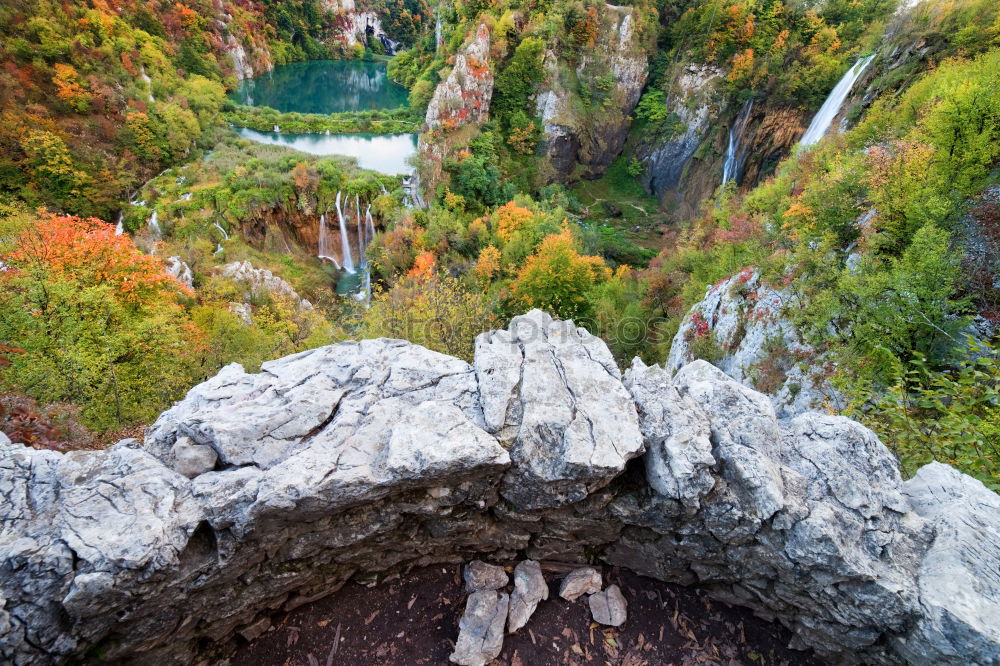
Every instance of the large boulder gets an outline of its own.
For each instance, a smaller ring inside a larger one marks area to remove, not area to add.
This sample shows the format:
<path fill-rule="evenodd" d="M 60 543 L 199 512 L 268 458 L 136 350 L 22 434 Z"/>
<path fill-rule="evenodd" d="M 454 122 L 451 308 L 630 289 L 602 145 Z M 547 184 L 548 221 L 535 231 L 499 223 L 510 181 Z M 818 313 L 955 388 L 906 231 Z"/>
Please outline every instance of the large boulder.
<path fill-rule="evenodd" d="M 486 428 L 509 448 L 514 464 L 504 479 L 501 494 L 521 510 L 547 508 L 580 501 L 621 473 L 627 461 L 643 452 L 635 406 L 621 382 L 621 374 L 605 343 L 570 321 L 558 321 L 538 309 L 513 319 L 507 330 L 487 332 L 476 337 L 475 362 Z"/>
<path fill-rule="evenodd" d="M 904 632 L 920 614 L 916 577 L 919 559 L 934 535 L 928 523 L 909 510 L 894 457 L 869 430 L 845 418 L 809 413 L 783 425 L 778 421 L 770 401 L 702 360 L 683 367 L 667 390 L 654 391 L 653 386 L 666 380 L 663 371 L 637 365 L 625 379 L 637 397 L 648 450 L 647 488 L 620 496 L 612 509 L 629 528 L 607 554 L 610 561 L 659 578 L 707 585 L 718 599 L 754 608 L 765 616 L 779 618 L 796 633 L 796 644 L 832 658 L 860 652 L 883 659 L 886 635 Z M 679 432 L 690 433 L 679 442 L 664 424 L 664 414 L 679 413 L 669 420 Z M 698 475 L 699 470 L 711 469 L 712 484 Z M 706 467 L 708 454 L 716 461 Z"/>
<path fill-rule="evenodd" d="M 904 484 L 904 492 L 915 512 L 933 523 L 937 533 L 934 543 L 920 564 L 919 583 L 921 613 L 915 629 L 896 641 L 896 650 L 913 663 L 998 665 L 1000 661 L 1000 552 L 1000 496 L 990 491 L 980 482 L 944 464 L 933 462 L 920 469 L 915 476 Z"/>

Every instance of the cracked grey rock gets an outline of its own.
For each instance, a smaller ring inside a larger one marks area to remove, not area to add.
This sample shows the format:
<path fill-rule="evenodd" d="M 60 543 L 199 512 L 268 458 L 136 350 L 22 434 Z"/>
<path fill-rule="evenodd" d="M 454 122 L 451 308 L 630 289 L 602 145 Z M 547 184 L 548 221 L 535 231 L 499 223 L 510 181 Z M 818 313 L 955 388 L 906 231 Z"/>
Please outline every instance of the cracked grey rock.
<path fill-rule="evenodd" d="M 563 580 L 560 586 L 559 596 L 568 601 L 574 601 L 584 594 L 592 594 L 600 591 L 603 583 L 601 575 L 594 567 L 581 567 L 570 572 Z"/>
<path fill-rule="evenodd" d="M 469 595 L 465 611 L 459 623 L 459 635 L 453 652 L 449 658 L 451 662 L 463 666 L 484 666 L 497 657 L 502 649 L 504 634 L 504 625 L 507 617 L 509 597 L 506 593 L 498 593 L 494 590 L 484 590 L 475 592 Z"/>
<path fill-rule="evenodd" d="M 471 593 L 487 590 L 498 590 L 506 586 L 510 579 L 502 567 L 486 563 L 479 560 L 474 560 L 465 566 L 463 577 L 467 591 Z"/>
<path fill-rule="evenodd" d="M 868 658 L 887 660 L 881 636 L 905 631 L 919 614 L 916 580 L 918 564 L 932 536 L 927 523 L 909 510 L 894 457 L 869 430 L 843 417 L 810 413 L 780 425 L 766 396 L 750 390 L 702 360 L 681 368 L 671 383 L 679 396 L 692 400 L 708 424 L 715 464 L 711 469 L 716 484 L 695 503 L 676 492 L 678 483 L 663 483 L 662 470 L 686 463 L 688 450 L 650 449 L 666 458 L 664 465 L 646 465 L 649 488 L 616 498 L 611 511 L 631 527 L 609 551 L 607 561 L 663 579 L 708 585 L 716 599 L 751 607 L 764 616 L 779 617 L 795 632 L 794 646 L 810 646 L 828 658 L 868 650 Z M 644 394 L 663 375 L 640 366 L 628 380 L 643 413 L 643 424 L 665 430 L 658 423 L 663 408 Z M 683 431 L 691 430 L 693 409 L 667 418 Z"/>
<path fill-rule="evenodd" d="M 635 401 L 640 415 L 639 421 L 647 452 L 645 458 L 648 482 L 658 494 L 678 501 L 689 510 L 698 510 L 701 498 L 716 484 L 710 469 L 716 462 L 712 454 L 711 430 L 708 419 L 694 400 L 681 394 L 671 384 L 670 373 L 658 366 L 648 367 L 637 357 L 626 373 L 624 383 Z"/>
<path fill-rule="evenodd" d="M 944 464 L 933 462 L 919 469 L 915 476 L 904 484 L 904 491 L 916 513 L 933 522 L 937 534 L 933 544 L 921 563 L 919 580 L 921 615 L 916 627 L 896 643 L 897 650 L 915 666 L 938 664 L 980 664 L 994 666 L 1000 663 L 1000 553 L 995 546 L 1000 542 L 1000 496 L 990 491 L 980 482 Z"/>
<path fill-rule="evenodd" d="M 512 319 L 507 330 L 486 332 L 476 338 L 475 364 L 486 426 L 509 449 L 513 463 L 500 492 L 520 510 L 549 508 L 580 501 L 622 472 L 628 460 L 644 452 L 634 403 L 621 382 L 620 372 L 605 343 L 570 321 L 558 321 L 538 309 Z"/>
<path fill-rule="evenodd" d="M 356 575 L 392 573 L 431 563 L 527 557 L 583 563 L 593 556 L 659 579 L 701 585 L 712 597 L 779 620 L 793 632 L 793 643 L 839 663 L 996 663 L 1000 497 L 943 464 L 929 466 L 904 485 L 893 456 L 871 431 L 845 418 L 813 413 L 778 422 L 770 401 L 703 362 L 691 363 L 667 383 L 665 370 L 634 363 L 622 382 L 606 346 L 585 332 L 535 311 L 478 340 L 475 366 L 396 339 L 342 343 L 272 361 L 252 375 L 233 365 L 192 390 L 148 429 L 145 443 L 125 439 L 107 450 L 60 453 L 0 441 L 0 663 L 18 665 L 77 663 L 99 653 L 110 662 L 153 662 L 167 666 L 225 660 L 237 635 L 254 636 L 274 609 L 289 610 L 324 596 Z M 462 643 L 484 660 L 500 643 L 505 623 L 528 609 L 543 587 L 524 562 L 515 573 L 515 601 L 485 590 L 468 611 L 488 621 Z M 179 475 L 178 456 L 191 446 L 219 457 L 209 470 L 207 458 Z M 601 576 L 591 568 L 580 575 L 570 596 L 600 592 Z M 645 484 L 638 464 L 619 480 L 627 461 L 646 446 Z"/>
<path fill-rule="evenodd" d="M 627 603 L 618 586 L 613 584 L 604 590 L 590 595 L 588 601 L 592 616 L 595 622 L 607 626 L 620 627 L 627 620 Z"/>
<path fill-rule="evenodd" d="M 514 569 L 514 589 L 510 599 L 510 605 L 507 624 L 507 632 L 513 633 L 524 627 L 536 609 L 539 602 L 548 598 L 549 588 L 543 576 L 539 563 L 533 560 L 523 560 Z"/>
<path fill-rule="evenodd" d="M 786 313 L 795 307 L 796 300 L 793 289 L 776 289 L 764 283 L 758 269 L 748 269 L 706 288 L 705 297 L 693 306 L 683 320 L 673 339 L 664 368 L 673 373 L 694 360 L 693 342 L 697 336 L 697 320 L 704 322 L 713 338 L 724 351 L 724 355 L 714 363 L 724 372 L 745 386 L 752 387 L 759 381 L 765 362 L 770 366 L 770 383 L 777 386 L 769 396 L 780 419 L 790 418 L 813 409 L 825 411 L 828 405 L 843 409 L 848 403 L 843 395 L 830 384 L 828 376 L 828 358 L 802 340 L 802 336 Z"/>
<path fill-rule="evenodd" d="M 188 437 L 179 437 L 171 449 L 173 457 L 173 469 L 187 478 L 194 478 L 213 469 L 217 461 L 218 457 L 214 450 L 209 446 L 196 444 Z"/>

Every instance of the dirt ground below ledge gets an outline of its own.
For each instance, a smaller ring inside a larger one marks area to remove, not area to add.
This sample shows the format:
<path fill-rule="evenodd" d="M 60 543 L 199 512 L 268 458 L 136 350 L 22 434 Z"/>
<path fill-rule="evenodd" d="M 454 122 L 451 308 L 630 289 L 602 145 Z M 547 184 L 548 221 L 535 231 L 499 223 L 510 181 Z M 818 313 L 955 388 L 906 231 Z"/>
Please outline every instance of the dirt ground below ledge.
<path fill-rule="evenodd" d="M 809 653 L 787 649 L 790 633 L 780 626 L 754 617 L 749 611 L 711 601 L 698 589 L 663 583 L 617 569 L 605 569 L 605 585 L 619 583 L 628 603 L 628 620 L 619 630 L 593 624 L 585 596 L 572 603 L 558 597 L 558 584 L 568 567 L 541 563 L 550 588 L 549 600 L 541 602 L 527 625 L 516 634 L 506 636 L 503 649 L 494 666 L 598 665 L 603 666 L 668 666 L 803 665 L 824 663 Z M 287 613 L 275 614 L 273 627 L 251 643 L 244 645 L 229 662 L 233 666 L 403 666 L 448 664 L 466 597 L 459 566 L 423 568 L 372 587 L 352 582 L 330 596 Z"/>

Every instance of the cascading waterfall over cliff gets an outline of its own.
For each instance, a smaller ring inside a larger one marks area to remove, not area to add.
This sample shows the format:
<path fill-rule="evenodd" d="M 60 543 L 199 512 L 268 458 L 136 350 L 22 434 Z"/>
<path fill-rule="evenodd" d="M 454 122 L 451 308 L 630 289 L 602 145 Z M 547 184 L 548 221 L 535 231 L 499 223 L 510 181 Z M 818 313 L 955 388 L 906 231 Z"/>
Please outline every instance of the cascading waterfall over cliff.
<path fill-rule="evenodd" d="M 157 239 L 161 238 L 162 234 L 161 229 L 158 223 L 158 212 L 154 209 L 148 221 L 147 226 L 149 230 L 153 235 Z"/>
<path fill-rule="evenodd" d="M 330 255 L 328 232 L 326 224 L 325 214 L 321 214 L 319 224 L 319 232 L 317 257 L 321 259 L 325 259 L 334 263 L 338 269 L 342 268 L 340 260 Z"/>
<path fill-rule="evenodd" d="M 335 204 L 339 223 L 342 246 L 342 269 L 354 275 L 355 271 L 355 267 L 351 253 L 348 234 L 341 205 L 341 192 L 338 191 Z"/>
<path fill-rule="evenodd" d="M 745 157 L 745 152 L 741 147 L 741 141 L 747 126 L 753 106 L 754 100 L 751 99 L 743 106 L 729 130 L 727 154 L 723 169 L 722 186 L 726 185 L 727 181 L 734 180 L 738 186 Z"/>
<path fill-rule="evenodd" d="M 317 257 L 331 261 L 341 270 L 353 275 L 361 271 L 366 275 L 363 282 L 367 282 L 368 262 L 366 256 L 366 248 L 374 239 L 376 231 L 370 203 L 366 204 L 366 209 L 362 217 L 360 193 L 355 195 L 355 209 L 352 214 L 349 205 L 349 195 L 345 195 L 342 191 L 338 191 L 335 202 L 340 232 L 340 249 L 336 245 L 335 237 L 331 238 L 326 222 L 325 214 L 320 214 L 318 240 Z M 352 219 L 356 225 L 356 232 L 352 233 L 347 226 Z M 351 246 L 352 239 L 356 243 L 355 248 Z"/>
<path fill-rule="evenodd" d="M 813 145 L 821 140 L 838 114 L 846 98 L 861 75 L 875 57 L 874 54 L 858 60 L 845 74 L 837 84 L 813 119 L 809 127 L 800 141 L 801 146 L 808 147 Z"/>

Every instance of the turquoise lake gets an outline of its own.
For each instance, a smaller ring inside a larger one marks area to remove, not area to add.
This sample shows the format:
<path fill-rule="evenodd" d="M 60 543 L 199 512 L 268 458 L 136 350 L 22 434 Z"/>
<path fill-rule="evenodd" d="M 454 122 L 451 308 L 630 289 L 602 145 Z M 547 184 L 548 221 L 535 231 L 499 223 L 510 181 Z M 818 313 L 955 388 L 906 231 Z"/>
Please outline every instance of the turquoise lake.
<path fill-rule="evenodd" d="M 406 88 L 391 81 L 387 76 L 385 63 L 377 62 L 337 60 L 299 62 L 276 67 L 273 71 L 241 82 L 230 96 L 235 102 L 250 106 L 266 106 L 285 112 L 329 114 L 338 112 L 395 109 L 407 105 L 408 93 Z"/>
<path fill-rule="evenodd" d="M 340 61 L 326 60 L 301 62 L 277 67 L 271 72 L 243 82 L 230 96 L 237 102 L 251 106 L 266 106 L 285 112 L 328 114 L 349 111 L 396 109 L 406 105 L 408 92 L 406 88 L 388 80 L 385 63 L 358 61 Z M 404 174 L 413 171 L 407 160 L 417 152 L 417 134 L 379 135 L 354 133 L 346 134 L 297 134 L 280 132 L 280 126 L 277 132 L 262 132 L 247 128 L 235 128 L 240 136 L 255 142 L 283 146 L 318 156 L 342 155 L 356 158 L 360 167 L 391 175 Z"/>

